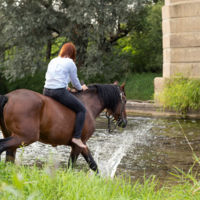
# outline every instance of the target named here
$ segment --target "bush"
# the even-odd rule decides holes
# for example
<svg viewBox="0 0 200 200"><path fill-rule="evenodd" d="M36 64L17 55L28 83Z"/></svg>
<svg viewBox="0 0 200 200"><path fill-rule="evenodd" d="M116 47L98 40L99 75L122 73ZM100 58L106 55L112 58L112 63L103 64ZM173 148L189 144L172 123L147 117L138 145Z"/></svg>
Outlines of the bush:
<svg viewBox="0 0 200 200"><path fill-rule="evenodd" d="M11 82L7 81L7 87L9 92L19 89L27 89L32 90L36 92L42 93L43 91L45 80L45 75L46 71L42 70L34 74L34 76L33 76L30 74L22 78L17 78L15 81Z"/></svg>
<svg viewBox="0 0 200 200"><path fill-rule="evenodd" d="M7 84L5 79L2 74L1 72L0 74L0 95L6 94L8 91Z"/></svg>
<svg viewBox="0 0 200 200"><path fill-rule="evenodd" d="M193 109L191 110L196 111L200 108L200 89L199 91L200 85L200 79L194 79L181 75L174 77L165 80L164 90L156 97L161 104L162 104L164 109L168 109L166 108L172 109L176 111L180 111L185 115L189 109Z"/></svg>

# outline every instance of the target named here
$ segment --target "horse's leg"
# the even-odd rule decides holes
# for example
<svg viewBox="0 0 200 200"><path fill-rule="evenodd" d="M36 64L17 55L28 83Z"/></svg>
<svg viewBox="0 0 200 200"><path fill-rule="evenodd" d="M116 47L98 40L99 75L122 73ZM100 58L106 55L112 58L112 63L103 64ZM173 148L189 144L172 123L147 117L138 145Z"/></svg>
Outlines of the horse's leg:
<svg viewBox="0 0 200 200"><path fill-rule="evenodd" d="M11 137L7 137L9 138L0 139L0 156L1 154L1 153L7 149L8 147L9 146L5 144L10 140L11 140Z"/></svg>
<svg viewBox="0 0 200 200"><path fill-rule="evenodd" d="M98 171L98 167L91 154L88 148L88 147L84 149L83 149L81 153L89 165L90 169L92 169L94 171L98 174L99 172Z"/></svg>
<svg viewBox="0 0 200 200"><path fill-rule="evenodd" d="M76 162L78 157L82 150L82 148L76 145L73 145L71 148L70 158L69 159L68 164L68 168L70 168L70 167L74 168Z"/></svg>
<svg viewBox="0 0 200 200"><path fill-rule="evenodd" d="M0 162L1 160L1 153L5 150L7 149L5 148L4 147L1 142L7 141L9 139L7 138L3 139L0 139ZM1 151L1 149L2 149L2 150Z"/></svg>
<svg viewBox="0 0 200 200"><path fill-rule="evenodd" d="M6 155L5 162L10 162L14 163L15 161L16 152L16 148L11 148L6 150Z"/></svg>
<svg viewBox="0 0 200 200"><path fill-rule="evenodd" d="M8 151L7 155L10 155L14 157L15 156L16 148L18 148L22 145L25 145L26 146L36 141L37 141L37 135L28 140L27 139L23 139L23 138L17 135L13 134L10 137L2 139L0 139L0 156L3 151L8 150L7 153Z"/></svg>
<svg viewBox="0 0 200 200"><path fill-rule="evenodd" d="M16 149L7 149L6 151L6 155L5 162L9 162L7 161L13 162L15 161ZM0 119L0 125L2 132L2 133L5 139L6 138L7 138L11 136L11 134L6 128L5 123L4 125L4 120L2 119ZM0 159L1 161L1 157Z"/></svg>
<svg viewBox="0 0 200 200"><path fill-rule="evenodd" d="M15 161L16 152L16 148L9 148L11 149L7 149L6 152L5 162L10 162L14 163ZM10 134L5 127L5 124L2 129L2 131L4 138L7 138L11 136L11 132Z"/></svg>

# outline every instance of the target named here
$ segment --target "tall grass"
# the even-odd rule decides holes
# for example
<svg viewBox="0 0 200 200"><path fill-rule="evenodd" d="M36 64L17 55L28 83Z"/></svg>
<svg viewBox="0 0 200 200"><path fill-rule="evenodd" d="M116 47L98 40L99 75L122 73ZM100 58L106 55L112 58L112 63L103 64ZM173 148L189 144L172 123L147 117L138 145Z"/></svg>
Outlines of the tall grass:
<svg viewBox="0 0 200 200"><path fill-rule="evenodd" d="M174 186L167 184L161 187L158 181L153 177L147 180L144 179L143 184L138 181L133 183L130 179L124 176L119 178L115 177L114 179L104 178L87 173L83 171L72 171L71 169L67 170L60 168L56 169L50 166L46 165L41 169L37 168L36 166L30 167L8 164L0 163L0 199L5 200L11 199L13 200L18 199L23 200L27 199L47 200L61 199L78 200L80 199L85 200L128 200L137 199L161 200L167 199L171 200L184 199L200 199L200 193L194 191L199 187L199 181L192 181L196 183L195 187L187 180L183 180L181 176L177 178L182 182Z"/></svg>
<svg viewBox="0 0 200 200"><path fill-rule="evenodd" d="M130 179L122 178L124 179L115 178L115 180L101 178L94 175L90 176L89 174L82 171L76 172L71 170L57 169L55 170L50 167L44 167L44 169L38 169L36 166L32 167L17 166L11 165L6 166L6 165L0 162L0 173L1 177L0 184L1 185L0 192L0 199L67 199L81 199L96 200L100 199L104 200L108 199L133 199L141 196L140 191L144 196L149 195L153 197L155 195L154 192L155 185L153 182L147 181L145 185L141 186L138 182L133 185L131 184ZM143 192L144 189L147 192Z"/></svg>
<svg viewBox="0 0 200 200"><path fill-rule="evenodd" d="M124 78L120 80L120 83L123 83L124 80L126 80L126 84L125 88L126 94L127 99L138 100L151 100L155 97L153 97L154 93L154 78L162 76L161 74L157 73L152 73L148 72L150 73L131 73L127 74L127 78Z"/></svg>
<svg viewBox="0 0 200 200"><path fill-rule="evenodd" d="M164 109L168 109L166 108L172 109L176 111L180 111L185 115L189 109L193 109L191 110L196 111L200 108L200 89L199 91L200 85L200 81L199 79L195 79L189 78L183 75L180 74L173 77L165 80L164 90L155 98L162 104Z"/></svg>

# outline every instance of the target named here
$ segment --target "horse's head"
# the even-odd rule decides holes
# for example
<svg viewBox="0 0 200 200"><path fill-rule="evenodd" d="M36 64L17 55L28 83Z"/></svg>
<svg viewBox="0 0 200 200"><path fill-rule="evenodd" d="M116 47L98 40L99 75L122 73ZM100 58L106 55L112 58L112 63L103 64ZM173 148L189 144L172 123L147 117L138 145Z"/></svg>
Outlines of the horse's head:
<svg viewBox="0 0 200 200"><path fill-rule="evenodd" d="M119 85L119 89L120 97L119 102L116 108L115 107L115 111L107 110L109 116L113 116L116 121L118 121L118 126L124 128L126 127L127 123L127 116L126 112L125 105L127 101L126 99L125 88L125 81L120 87ZM117 80L114 84L114 85L118 85L118 84Z"/></svg>

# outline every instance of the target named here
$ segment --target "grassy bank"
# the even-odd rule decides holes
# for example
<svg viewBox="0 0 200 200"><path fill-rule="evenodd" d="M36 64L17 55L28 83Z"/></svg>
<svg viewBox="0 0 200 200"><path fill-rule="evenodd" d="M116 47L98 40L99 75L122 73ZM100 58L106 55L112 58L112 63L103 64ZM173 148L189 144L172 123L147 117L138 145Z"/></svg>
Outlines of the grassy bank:
<svg viewBox="0 0 200 200"><path fill-rule="evenodd" d="M126 91L127 97L128 99L141 100L149 100L153 99L154 87L154 78L162 76L161 74L155 73L140 73L142 74L136 73L131 73L127 75L127 79L125 75L123 75L123 77L120 81L121 84L125 79L126 81ZM40 73L36 73L33 77L29 75L21 79L17 79L15 82L9 83L8 81L4 80L4 81L1 85L0 94L4 94L12 91L18 89L27 89L35 91L41 93L43 92L43 90L45 79L45 72L43 71ZM91 82L85 80L86 85L87 84ZM80 74L80 80L84 79L83 78ZM5 86L2 85L4 82ZM102 82L102 84L104 83L106 82Z"/></svg>
<svg viewBox="0 0 200 200"><path fill-rule="evenodd" d="M167 79L166 77L165 82L165 83L163 91L159 93L156 97L159 102L163 105L163 109L172 109L176 111L177 112L182 112L184 116L188 113L187 112L192 110L193 112L197 111L196 112L200 110L200 100L199 102L200 96L200 89L199 91L200 85L200 79L196 79L188 77L182 74L178 74L175 76Z"/></svg>
<svg viewBox="0 0 200 200"><path fill-rule="evenodd" d="M126 87L125 87L127 99L140 100L151 100L153 99L154 91L154 78L157 77L161 77L162 75L158 73L144 73L138 74L140 73L131 73L127 75L126 82ZM123 79L119 81L121 83L125 80Z"/></svg>
<svg viewBox="0 0 200 200"><path fill-rule="evenodd" d="M141 183L138 181L133 183L127 178L114 178L114 180L101 178L82 171L76 172L59 168L60 169L55 169L46 165L43 169L39 169L35 166L31 167L19 166L7 164L0 162L0 199L8 200L9 199L22 199L20 200L28 199L47 200L62 199L79 200L77 199L94 200L110 200L115 199L119 200L140 199L150 199L154 200L165 199L173 200L182 199L200 199L200 194L194 191L199 186L199 182L193 189L191 183L188 181L183 181L180 183L173 186L168 185L161 187L159 183L152 178Z"/></svg>

